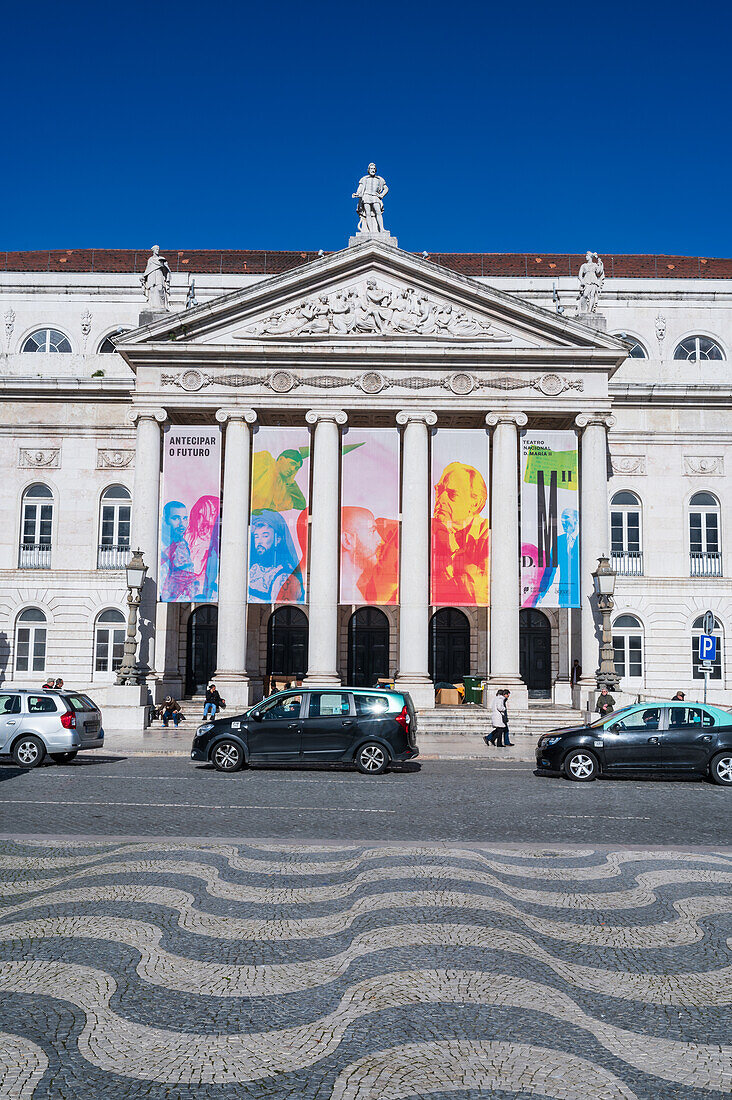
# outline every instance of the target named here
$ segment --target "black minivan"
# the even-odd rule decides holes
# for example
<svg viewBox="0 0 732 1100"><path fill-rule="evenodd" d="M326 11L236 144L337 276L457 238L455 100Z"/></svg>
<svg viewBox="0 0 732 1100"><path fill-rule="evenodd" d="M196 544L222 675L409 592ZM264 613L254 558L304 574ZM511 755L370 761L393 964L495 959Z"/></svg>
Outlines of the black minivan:
<svg viewBox="0 0 732 1100"><path fill-rule="evenodd" d="M416 714L409 694L374 688L341 687L289 690L272 695L242 714L207 722L198 727L192 745L191 760L210 763L219 771L234 772L249 764L263 763L352 762L362 773L374 775L384 772L392 762L406 762L420 754L416 744Z"/></svg>

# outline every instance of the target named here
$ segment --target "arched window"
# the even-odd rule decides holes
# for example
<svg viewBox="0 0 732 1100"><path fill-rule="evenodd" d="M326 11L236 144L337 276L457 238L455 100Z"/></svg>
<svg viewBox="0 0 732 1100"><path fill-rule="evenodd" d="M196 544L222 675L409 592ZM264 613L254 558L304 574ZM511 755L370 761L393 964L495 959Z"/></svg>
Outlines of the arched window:
<svg viewBox="0 0 732 1100"><path fill-rule="evenodd" d="M619 332L618 336L629 348L629 357L640 359L644 359L648 357L645 347L635 338Z"/></svg>
<svg viewBox="0 0 732 1100"><path fill-rule="evenodd" d="M124 615L116 609L110 609L103 612L97 617L95 631L94 673L105 673L116 672L120 667L122 663L126 630Z"/></svg>
<svg viewBox="0 0 732 1100"><path fill-rule="evenodd" d="M705 336L691 336L679 343L674 352L674 359L695 362L711 360L723 360L724 356L720 346L713 340Z"/></svg>
<svg viewBox="0 0 732 1100"><path fill-rule="evenodd" d="M22 611L18 617L16 627L15 666L16 673L37 673L45 671L46 652L46 617L40 609L32 607Z"/></svg>
<svg viewBox="0 0 732 1100"><path fill-rule="evenodd" d="M722 576L722 565L719 500L712 494L704 491L695 493L691 498L689 504L689 528L690 576Z"/></svg>
<svg viewBox="0 0 732 1100"><path fill-rule="evenodd" d="M114 485L105 490L101 498L98 555L98 569L121 569L125 567L129 557L131 513L131 496L129 490L121 485Z"/></svg>
<svg viewBox="0 0 732 1100"><path fill-rule="evenodd" d="M129 328L123 327L118 327L118 328L107 334L101 342L98 348L98 354L110 354L115 352L116 348L113 342L113 338L119 336L125 332L130 331Z"/></svg>
<svg viewBox="0 0 732 1100"><path fill-rule="evenodd" d="M699 637L703 633L704 615L696 618L692 625L692 637L691 641L692 651L692 679L704 679L704 674L699 657ZM713 635L717 638L716 654L715 659L712 663L712 667L710 675L710 680L721 680L723 663L723 636L721 624L715 617Z"/></svg>
<svg viewBox="0 0 732 1100"><path fill-rule="evenodd" d="M614 654L615 673L622 678L642 678L644 665L643 642L643 626L636 616L624 614L617 617L612 628L612 639Z"/></svg>
<svg viewBox="0 0 732 1100"><path fill-rule="evenodd" d="M631 491L621 491L612 496L610 517L611 521L611 553L613 567L619 575L643 576L643 566L641 542L641 504L639 498Z"/></svg>
<svg viewBox="0 0 732 1100"><path fill-rule="evenodd" d="M23 353L30 352L53 353L71 353L72 349L68 339L61 331L51 328L38 330L27 337L24 342L21 349Z"/></svg>
<svg viewBox="0 0 732 1100"><path fill-rule="evenodd" d="M37 483L28 487L23 494L21 526L21 537L19 553L19 568L39 569L51 567L52 530L53 526L53 494L49 487L41 483Z"/></svg>

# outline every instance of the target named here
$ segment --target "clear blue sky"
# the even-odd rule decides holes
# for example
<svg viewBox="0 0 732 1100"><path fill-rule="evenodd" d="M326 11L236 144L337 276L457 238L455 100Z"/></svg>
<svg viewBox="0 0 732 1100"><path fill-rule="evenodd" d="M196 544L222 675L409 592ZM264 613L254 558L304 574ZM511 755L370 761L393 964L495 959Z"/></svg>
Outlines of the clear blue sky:
<svg viewBox="0 0 732 1100"><path fill-rule="evenodd" d="M657 252L732 256L731 15L730 3L558 3L394 2L344 3L243 2L39 3L9 6L3 21L0 249L107 247L334 249L344 247L355 226L354 186L372 158L390 186L386 223L404 248L431 251Z"/></svg>

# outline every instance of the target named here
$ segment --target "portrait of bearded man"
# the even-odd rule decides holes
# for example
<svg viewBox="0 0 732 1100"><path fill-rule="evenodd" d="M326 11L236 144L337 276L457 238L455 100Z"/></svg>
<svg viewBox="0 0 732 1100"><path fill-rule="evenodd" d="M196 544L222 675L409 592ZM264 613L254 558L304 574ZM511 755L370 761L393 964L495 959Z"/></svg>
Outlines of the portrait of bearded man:
<svg viewBox="0 0 732 1100"><path fill-rule="evenodd" d="M489 601L489 517L480 516L487 502L487 487L484 478L475 467L456 461L446 465L435 487L435 499L432 522L432 602L437 604L487 606Z"/></svg>

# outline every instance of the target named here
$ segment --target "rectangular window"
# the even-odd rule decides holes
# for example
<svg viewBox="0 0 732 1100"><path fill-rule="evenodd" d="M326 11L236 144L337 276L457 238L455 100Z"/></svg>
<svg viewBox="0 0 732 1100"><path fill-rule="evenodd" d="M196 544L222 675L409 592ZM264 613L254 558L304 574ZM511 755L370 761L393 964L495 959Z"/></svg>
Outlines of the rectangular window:
<svg viewBox="0 0 732 1100"><path fill-rule="evenodd" d="M719 548L718 529L718 515L714 512L710 512L705 514L706 538L706 550L710 553L717 553Z"/></svg>
<svg viewBox="0 0 732 1100"><path fill-rule="evenodd" d="M105 505L102 508L101 538L100 541L102 546L111 546L115 544L114 534L115 536L114 526L115 510L113 506Z"/></svg>
<svg viewBox="0 0 732 1100"><path fill-rule="evenodd" d="M625 677L625 641L624 637L613 638L614 664L616 674L621 677Z"/></svg>
<svg viewBox="0 0 732 1100"><path fill-rule="evenodd" d="M388 701L385 697L376 695L354 695L355 709L358 716L372 717L382 715L388 713Z"/></svg>
<svg viewBox="0 0 732 1100"><path fill-rule="evenodd" d="M628 646L628 654L629 676L638 678L642 677L642 640L641 636L630 636L627 638Z"/></svg>
<svg viewBox="0 0 732 1100"><path fill-rule="evenodd" d="M703 549L702 542L702 532L701 513L693 512L690 515L690 552L701 553Z"/></svg>
<svg viewBox="0 0 732 1100"><path fill-rule="evenodd" d="M121 546L129 546L130 542L131 507L126 505L119 508L118 521L118 525L117 544Z"/></svg>
<svg viewBox="0 0 732 1100"><path fill-rule="evenodd" d="M36 627L34 631L33 652L33 671L44 671L45 667L46 635L45 628Z"/></svg>
<svg viewBox="0 0 732 1100"><path fill-rule="evenodd" d="M345 693L312 693L310 697L308 717L332 717L350 713L350 702L349 695Z"/></svg>
<svg viewBox="0 0 732 1100"><path fill-rule="evenodd" d="M95 671L100 672L108 671L109 630L106 628L98 628L96 639Z"/></svg>
<svg viewBox="0 0 732 1100"><path fill-rule="evenodd" d="M640 549L640 525L639 521L640 517L638 512L629 512L627 515L627 549L631 552L638 552Z"/></svg>
<svg viewBox="0 0 732 1100"><path fill-rule="evenodd" d="M9 714L15 714L20 713L20 696L14 695L0 694L0 717Z"/></svg>
<svg viewBox="0 0 732 1100"><path fill-rule="evenodd" d="M46 695L41 696L29 696L27 702L28 709L29 713L56 713L57 707L54 698Z"/></svg>
<svg viewBox="0 0 732 1100"><path fill-rule="evenodd" d="M112 661L112 671L118 671L122 664L124 651L125 633L125 629L121 628L113 630Z"/></svg>
<svg viewBox="0 0 732 1100"><path fill-rule="evenodd" d="M623 533L622 512L611 512L611 549L613 553L620 553L624 550L623 541Z"/></svg>
<svg viewBox="0 0 732 1100"><path fill-rule="evenodd" d="M16 657L16 670L20 672L24 672L29 670L30 637L30 628L22 627L17 630Z"/></svg>

